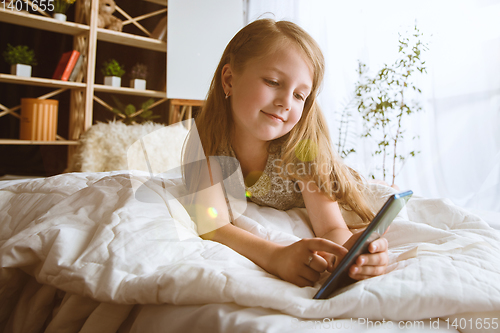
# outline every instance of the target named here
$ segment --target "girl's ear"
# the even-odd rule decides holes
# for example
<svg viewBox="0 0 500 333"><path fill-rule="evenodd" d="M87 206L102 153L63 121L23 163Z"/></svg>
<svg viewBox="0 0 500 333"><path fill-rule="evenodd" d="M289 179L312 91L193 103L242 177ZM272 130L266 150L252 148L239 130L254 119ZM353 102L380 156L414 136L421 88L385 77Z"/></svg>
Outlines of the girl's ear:
<svg viewBox="0 0 500 333"><path fill-rule="evenodd" d="M222 73L221 72L222 87L226 95L231 95L232 93L232 85L233 75L232 70L230 64L227 64L223 66Z"/></svg>

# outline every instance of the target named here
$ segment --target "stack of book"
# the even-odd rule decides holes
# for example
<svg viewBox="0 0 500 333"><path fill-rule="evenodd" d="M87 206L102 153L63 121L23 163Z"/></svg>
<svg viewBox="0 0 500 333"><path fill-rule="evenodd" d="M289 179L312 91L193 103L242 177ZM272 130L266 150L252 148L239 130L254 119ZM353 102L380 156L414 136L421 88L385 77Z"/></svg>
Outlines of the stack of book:
<svg viewBox="0 0 500 333"><path fill-rule="evenodd" d="M65 81L76 81L76 78L80 70L83 63L83 58L78 51L74 50L62 54L62 55L57 66L52 78L53 79Z"/></svg>

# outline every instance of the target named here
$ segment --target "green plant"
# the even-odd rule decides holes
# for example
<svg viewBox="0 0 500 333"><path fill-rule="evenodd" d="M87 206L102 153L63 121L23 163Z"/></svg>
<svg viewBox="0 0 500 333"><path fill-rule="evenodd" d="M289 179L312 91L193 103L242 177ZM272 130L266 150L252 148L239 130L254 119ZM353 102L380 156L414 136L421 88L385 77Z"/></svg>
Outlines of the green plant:
<svg viewBox="0 0 500 333"><path fill-rule="evenodd" d="M15 47L8 43L7 48L3 53L3 56L6 62L10 65L21 64L34 66L38 64L36 60L34 51L28 48L28 46L22 45L15 46Z"/></svg>
<svg viewBox="0 0 500 333"><path fill-rule="evenodd" d="M137 111L135 106L133 104L129 104L125 105L119 101L116 97L112 96L113 99L117 107L113 108L111 111L119 116L124 123L128 125L133 124L139 123L152 120L161 117L158 115L153 115L153 111L149 108L154 104L154 99L149 99L141 104L141 109Z"/></svg>
<svg viewBox="0 0 500 333"><path fill-rule="evenodd" d="M409 157L413 157L420 152L413 150L407 153L401 153L398 149L398 145L404 138L405 132L402 119L422 110L417 98L422 91L414 84L414 73L427 73L424 61L420 58L423 52L428 50L427 43L422 42L422 34L415 25L413 32L408 32L404 35L399 34L399 44L398 59L391 65L386 64L373 76L369 76L367 66L359 61L360 80L355 90L358 101L358 110L362 115L364 126L363 137L372 137L377 143L377 150L371 155L382 155L382 163L383 181L385 181L388 167L386 157L390 156L392 160L392 184L394 184L395 178ZM396 173L396 166L400 162L399 171ZM413 139L419 137L414 135ZM372 173L371 177L375 178Z"/></svg>
<svg viewBox="0 0 500 333"><path fill-rule="evenodd" d="M351 125L357 105L357 101L356 96L352 95L344 105L340 114L340 118L338 122L338 139L337 150L341 158L345 158L352 153L357 151L353 148L349 148L348 145L349 140L349 145L353 145L353 140L355 136L350 125Z"/></svg>
<svg viewBox="0 0 500 333"><path fill-rule="evenodd" d="M362 75L361 64L358 64L357 72L359 77L358 80L355 84L355 92L349 94L347 101L343 103L343 107L341 112L337 113L340 117L338 124L338 139L337 150L341 158L345 158L352 153L356 152L355 148L349 148L355 146L356 146L359 136L355 128L352 128L353 123L356 123L356 112L357 112L360 100L357 90L361 84Z"/></svg>
<svg viewBox="0 0 500 333"><path fill-rule="evenodd" d="M54 0L54 10L52 10L56 13L60 13L65 14L70 5L71 5L77 0Z"/></svg>
<svg viewBox="0 0 500 333"><path fill-rule="evenodd" d="M130 75L132 79L141 79L145 80L147 76L147 67L146 65L141 63L136 63L132 68L131 73Z"/></svg>
<svg viewBox="0 0 500 333"><path fill-rule="evenodd" d="M115 59L111 59L105 62L104 61L101 71L104 76L113 76L122 77L125 73L124 66L119 64Z"/></svg>

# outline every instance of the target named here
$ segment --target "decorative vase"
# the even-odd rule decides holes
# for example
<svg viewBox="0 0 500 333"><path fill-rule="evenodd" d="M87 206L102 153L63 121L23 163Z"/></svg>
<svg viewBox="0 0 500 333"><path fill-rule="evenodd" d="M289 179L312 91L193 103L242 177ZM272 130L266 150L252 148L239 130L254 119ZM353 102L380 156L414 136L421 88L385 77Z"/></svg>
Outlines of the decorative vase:
<svg viewBox="0 0 500 333"><path fill-rule="evenodd" d="M146 80L142 79L132 79L134 80L130 80L130 87L135 89L142 90L146 90Z"/></svg>
<svg viewBox="0 0 500 333"><path fill-rule="evenodd" d="M116 76L105 76L104 79L104 84L110 86L117 87L121 87L121 78Z"/></svg>
<svg viewBox="0 0 500 333"><path fill-rule="evenodd" d="M55 141L57 132L58 104L58 100L41 99L33 98L22 98L21 103L20 140L47 141Z"/></svg>
<svg viewBox="0 0 500 333"><path fill-rule="evenodd" d="M15 64L11 66L11 74L14 75L25 77L31 77L32 67L33 66L22 64Z"/></svg>
<svg viewBox="0 0 500 333"><path fill-rule="evenodd" d="M54 13L53 16L54 19L60 21L65 22L67 20L67 16L65 14L61 13Z"/></svg>

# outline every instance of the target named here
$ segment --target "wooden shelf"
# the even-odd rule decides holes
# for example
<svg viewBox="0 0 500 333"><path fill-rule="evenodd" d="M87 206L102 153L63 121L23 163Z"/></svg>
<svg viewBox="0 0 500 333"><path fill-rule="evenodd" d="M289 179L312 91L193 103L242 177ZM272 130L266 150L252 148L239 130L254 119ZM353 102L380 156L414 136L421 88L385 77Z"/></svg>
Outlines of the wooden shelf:
<svg viewBox="0 0 500 333"><path fill-rule="evenodd" d="M166 43L160 40L152 38L140 36L132 34L120 32L99 28L97 30L97 40L118 44L140 48L161 52L166 53L167 51L167 47Z"/></svg>
<svg viewBox="0 0 500 333"><path fill-rule="evenodd" d="M122 94L138 96L142 96L154 98L166 98L166 92L162 91L144 90L132 89L134 88L121 87L119 88L105 85L95 84L94 89L95 92L102 92Z"/></svg>
<svg viewBox="0 0 500 333"><path fill-rule="evenodd" d="M78 145L78 141L65 140L49 141L38 141L26 140L4 139L0 139L0 145Z"/></svg>
<svg viewBox="0 0 500 333"><path fill-rule="evenodd" d="M155 3L160 5L167 6L167 0L146 0L144 1Z"/></svg>
<svg viewBox="0 0 500 333"><path fill-rule="evenodd" d="M39 86L53 88L83 89L86 87L86 83L74 82L65 81L34 77L24 77L8 74L0 74L0 82L4 82L8 83L30 85L35 86Z"/></svg>
<svg viewBox="0 0 500 333"><path fill-rule="evenodd" d="M89 32L89 26L72 22L64 22L58 21L52 18L21 11L19 12L1 8L0 11L0 21L12 24L38 29L75 36L80 34Z"/></svg>

